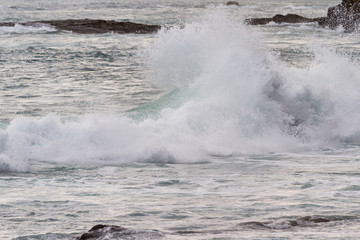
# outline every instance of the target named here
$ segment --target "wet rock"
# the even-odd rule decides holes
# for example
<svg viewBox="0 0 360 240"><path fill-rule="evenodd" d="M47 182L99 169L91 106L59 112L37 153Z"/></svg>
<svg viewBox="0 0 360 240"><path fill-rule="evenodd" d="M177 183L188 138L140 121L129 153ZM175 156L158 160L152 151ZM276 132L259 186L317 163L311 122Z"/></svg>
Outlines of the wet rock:
<svg viewBox="0 0 360 240"><path fill-rule="evenodd" d="M335 6L328 9L327 17L320 18L318 22L320 26L327 27L331 29L335 29L339 27L343 27L345 31L350 32L354 31L359 29L360 23L360 0L343 0L341 4Z"/></svg>
<svg viewBox="0 0 360 240"><path fill-rule="evenodd" d="M127 229L119 226L107 225L97 225L93 227L88 231L89 232L83 234L79 237L76 239L81 240L90 240L97 239L104 235L108 233L121 232Z"/></svg>
<svg viewBox="0 0 360 240"><path fill-rule="evenodd" d="M216 229L194 230L184 230L173 232L168 232L166 235L162 232L155 230L142 230L130 229L119 226L111 225L96 225L87 232L78 237L71 239L74 240L103 240L107 239L112 240L125 240L146 239L150 240L167 239L166 237L173 236L188 236L187 239L192 239L191 236L196 235L218 234L231 232L233 233L238 231L240 235L244 231L252 230L261 231L287 230L292 229L298 231L302 228L314 228L319 227L323 228L327 227L331 228L335 224L341 226L342 224L347 226L351 224L355 226L359 224L359 216L343 215L331 215L329 216L313 215L311 216L304 216L293 219L283 218L279 218L275 220L267 221L251 221L239 223L238 225L228 228ZM332 223L334 224L327 224Z"/></svg>
<svg viewBox="0 0 360 240"><path fill-rule="evenodd" d="M229 6L233 5L238 6L239 6L239 3L235 1L228 1L226 5Z"/></svg>
<svg viewBox="0 0 360 240"><path fill-rule="evenodd" d="M38 26L42 24L50 25L59 30L67 31L71 31L75 33L84 34L95 34L110 33L126 34L130 33L141 34L145 34L154 33L160 30L161 26L157 25L151 25L143 24L128 22L120 22L111 20L85 19L69 19L65 20L51 20L37 21L22 23L12 23L6 22L0 23L0 26L15 26L15 24L20 24L26 26Z"/></svg>
<svg viewBox="0 0 360 240"><path fill-rule="evenodd" d="M1 23L0 21L0 27L11 27L15 25L14 23L4 22Z"/></svg>
<svg viewBox="0 0 360 240"><path fill-rule="evenodd" d="M346 32L351 32L360 29L360 0L343 0L340 4L329 8L328 12L326 17L313 18L309 18L303 17L299 15L294 14L280 15L276 15L271 18L256 18L246 19L245 22L250 25L262 25L274 22L279 24L284 23L300 23L317 22L320 26L324 27L328 27L331 29L335 29L339 27L343 27Z"/></svg>
<svg viewBox="0 0 360 240"><path fill-rule="evenodd" d="M107 239L120 240L143 239L150 239L148 240L157 239L162 239L165 235L159 231L155 230L137 230L124 228L120 226L110 225L104 225L100 224L93 227L88 232L83 234L74 240L96 240Z"/></svg>
<svg viewBox="0 0 360 240"><path fill-rule="evenodd" d="M257 18L247 19L244 21L248 24L253 25L263 25L272 22L279 24L286 23L304 23L315 22L316 20L317 19L303 17L299 15L295 14L291 14L283 15L278 14L271 18Z"/></svg>
<svg viewBox="0 0 360 240"><path fill-rule="evenodd" d="M327 223L336 221L338 222L342 222L350 220L356 220L358 217L350 216L303 216L305 217L300 217L296 219L277 220L271 221L260 222L254 221L241 223L237 226L241 229L245 228L246 229L256 229L260 230L273 229L275 230L288 229L306 227L316 227L323 226Z"/></svg>
<svg viewBox="0 0 360 240"><path fill-rule="evenodd" d="M312 216L304 216L306 217L302 217L298 219L299 221L310 222L319 223L330 222L331 220L330 216L329 218L322 217Z"/></svg>

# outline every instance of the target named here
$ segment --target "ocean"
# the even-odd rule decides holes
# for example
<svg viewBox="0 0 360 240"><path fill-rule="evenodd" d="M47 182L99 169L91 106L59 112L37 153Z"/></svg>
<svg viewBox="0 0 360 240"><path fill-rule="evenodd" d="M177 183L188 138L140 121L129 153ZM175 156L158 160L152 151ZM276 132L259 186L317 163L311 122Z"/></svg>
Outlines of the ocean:
<svg viewBox="0 0 360 240"><path fill-rule="evenodd" d="M77 1L61 0L0 0L0 22L17 22L71 19L101 19L162 25L162 29L156 34L79 34L68 31L60 31L48 25L24 26L19 24L0 28L0 240L73 240L97 224L117 225L130 229L120 237L109 234L98 239L360 239L360 32L347 33L343 29L329 30L314 23L253 26L244 25L244 19L254 17L271 17L277 14L295 13L307 17L325 17L329 7L339 4L338 0L311 1L307 0L240 0L238 6L226 6L226 1L154 0L81 0Z"/></svg>

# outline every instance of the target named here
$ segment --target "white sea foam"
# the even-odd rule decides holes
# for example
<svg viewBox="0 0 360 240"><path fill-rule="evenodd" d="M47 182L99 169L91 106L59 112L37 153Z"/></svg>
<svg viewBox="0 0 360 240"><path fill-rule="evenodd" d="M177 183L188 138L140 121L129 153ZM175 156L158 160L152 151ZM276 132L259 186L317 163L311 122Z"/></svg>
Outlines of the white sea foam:
<svg viewBox="0 0 360 240"><path fill-rule="evenodd" d="M0 35L7 34L21 34L38 33L42 33L53 32L57 31L56 29L48 25L42 24L37 25L39 26L25 26L20 24L16 24L13 26L4 26L0 27Z"/></svg>
<svg viewBox="0 0 360 240"><path fill-rule="evenodd" d="M307 9L313 8L313 6L297 6L291 5L287 5L281 8L286 9L290 9L294 10Z"/></svg>
<svg viewBox="0 0 360 240"><path fill-rule="evenodd" d="M241 5L243 6L239 6L239 7L247 9L256 9L260 7L256 5Z"/></svg>
<svg viewBox="0 0 360 240"><path fill-rule="evenodd" d="M307 69L291 68L282 64L262 47L258 35L221 11L205 17L202 21L188 24L184 28L176 27L161 31L148 54L149 62L155 73L151 78L157 83L170 91L175 89L181 92L181 102L178 96L165 95L162 101L163 105L155 110L159 112L153 117L143 117L141 121L125 115L86 115L72 119L56 116L47 116L40 119L31 119L19 118L12 121L8 127L0 132L0 171L27 171L29 161L39 161L84 164L118 164L137 161L156 162L193 162L206 160L209 153L221 155L261 153L280 151L299 151L310 148L327 147L342 141L360 141L360 131L358 105L360 98L360 69L357 63L351 61L348 57L339 55L326 50L318 50L316 61ZM138 110L138 116L144 112L147 106Z"/></svg>

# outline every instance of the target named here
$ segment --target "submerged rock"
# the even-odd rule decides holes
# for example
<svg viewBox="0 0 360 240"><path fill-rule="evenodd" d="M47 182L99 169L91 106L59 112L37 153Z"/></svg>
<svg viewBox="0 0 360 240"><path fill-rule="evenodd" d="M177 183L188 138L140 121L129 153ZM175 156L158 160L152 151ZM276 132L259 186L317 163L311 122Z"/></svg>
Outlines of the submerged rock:
<svg viewBox="0 0 360 240"><path fill-rule="evenodd" d="M168 232L166 236L163 232L155 230L139 230L129 229L113 225L96 225L87 232L78 237L77 237L72 240L125 240L146 239L150 240L163 239L170 236L188 236L188 239L192 239L191 236L195 235L218 234L232 232L240 232L251 230L262 231L284 230L295 229L299 232L301 228L314 228L319 227L323 228L327 227L331 228L335 224L341 226L342 224L347 225L352 224L354 225L359 223L359 216L343 215L324 216L316 215L311 216L304 216L293 219L284 218L280 218L276 220L266 221L256 221L242 222L235 226L227 228L215 229L193 230L184 230L173 232Z"/></svg>
<svg viewBox="0 0 360 240"><path fill-rule="evenodd" d="M324 227L326 223L333 222L338 222L338 224L344 224L348 221L353 220L357 220L358 218L354 216L318 216L310 216L300 217L296 219L278 220L262 222L253 221L249 222L240 223L237 227L241 229L244 228L257 229L259 230L264 229L262 230L272 229L276 230L287 229L307 227Z"/></svg>
<svg viewBox="0 0 360 240"><path fill-rule="evenodd" d="M130 22L120 22L111 20L91 19L68 19L66 20L51 20L35 21L23 23L16 23L6 22L0 23L0 26L14 26L18 24L26 26L38 26L42 24L50 25L59 30L70 31L81 34L94 34L111 33L109 32L123 34L129 33L144 34L154 33L160 30L161 26L159 25L154 25L142 24Z"/></svg>
<svg viewBox="0 0 360 240"><path fill-rule="evenodd" d="M272 22L280 24L283 23L300 23L317 22L320 26L324 27L328 27L331 29L335 29L339 27L343 27L345 31L350 32L357 30L359 30L360 22L360 0L343 0L341 4L329 8L328 12L326 17L312 18L308 18L298 15L294 14L280 15L276 15L271 18L256 18L246 19L245 23L252 25L263 25Z"/></svg>
<svg viewBox="0 0 360 240"><path fill-rule="evenodd" d="M150 240L155 239L162 239L165 235L159 231L155 230L137 230L124 228L120 226L110 225L100 225L93 226L88 232L74 239L79 240L95 240L110 239L115 240L146 239Z"/></svg>

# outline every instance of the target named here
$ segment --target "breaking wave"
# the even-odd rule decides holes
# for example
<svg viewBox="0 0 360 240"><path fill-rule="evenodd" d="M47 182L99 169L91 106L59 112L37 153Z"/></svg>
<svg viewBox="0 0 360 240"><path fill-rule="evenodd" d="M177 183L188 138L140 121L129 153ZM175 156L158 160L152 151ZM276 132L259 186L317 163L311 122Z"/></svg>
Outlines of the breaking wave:
<svg viewBox="0 0 360 240"><path fill-rule="evenodd" d="M357 108L360 97L360 69L358 63L345 56L326 50L316 50L317 56L312 65L305 69L290 67L273 56L261 44L261 39L256 32L250 30L240 22L221 11L204 17L201 21L187 24L183 27L174 27L160 31L153 46L148 52L148 63L155 73L148 77L169 91L161 99L120 115L86 115L75 118L69 118L51 115L38 119L16 118L0 132L0 171L28 171L30 161L40 161L60 163L93 164L117 164L133 162L164 162L169 163L206 161L209 155L223 155L250 154L285 151L290 152L316 148L329 147L347 143L358 143L360 139L360 113Z"/></svg>
<svg viewBox="0 0 360 240"><path fill-rule="evenodd" d="M27 34L42 33L57 32L58 30L48 25L42 24L31 26L27 26L20 24L16 24L13 26L1 26L0 29L0 35L17 34Z"/></svg>
<svg viewBox="0 0 360 240"><path fill-rule="evenodd" d="M283 9L287 9L296 10L309 9L313 7L314 6L297 6L291 5L287 5L282 7Z"/></svg>

